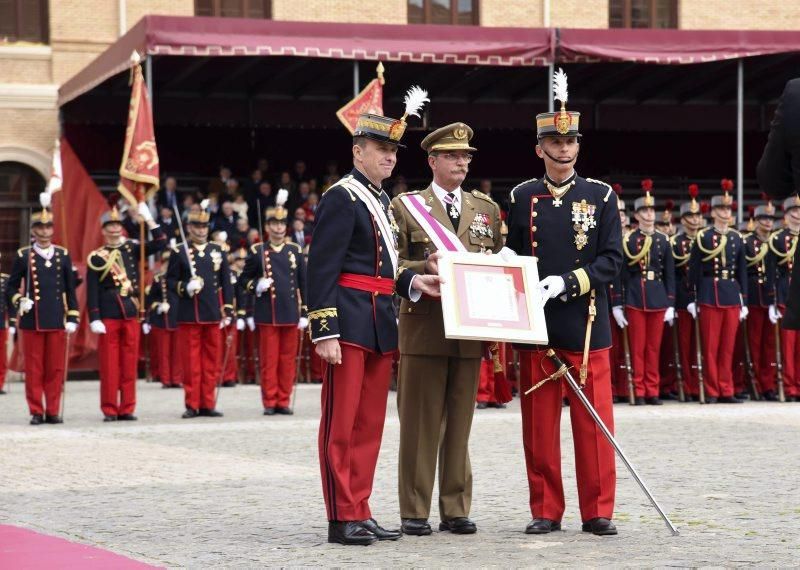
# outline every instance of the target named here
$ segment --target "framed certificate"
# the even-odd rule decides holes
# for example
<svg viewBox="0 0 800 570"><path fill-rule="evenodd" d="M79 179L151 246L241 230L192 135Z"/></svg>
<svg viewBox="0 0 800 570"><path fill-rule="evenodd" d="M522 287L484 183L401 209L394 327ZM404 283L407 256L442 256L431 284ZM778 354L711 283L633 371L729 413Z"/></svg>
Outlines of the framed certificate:
<svg viewBox="0 0 800 570"><path fill-rule="evenodd" d="M507 262L497 255L489 255L478 253L448 252L438 261L439 273L447 282L442 286L442 305L445 334L446 338L539 344L547 344L548 338L543 308L535 289L539 281L536 258L521 255Z"/></svg>

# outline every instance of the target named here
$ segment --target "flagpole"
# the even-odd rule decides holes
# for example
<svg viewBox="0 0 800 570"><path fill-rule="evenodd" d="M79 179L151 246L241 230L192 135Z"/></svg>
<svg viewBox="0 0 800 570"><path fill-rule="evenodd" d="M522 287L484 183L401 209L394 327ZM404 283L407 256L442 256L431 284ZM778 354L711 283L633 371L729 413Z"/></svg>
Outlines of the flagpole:
<svg viewBox="0 0 800 570"><path fill-rule="evenodd" d="M145 284L146 280L145 271L145 246L146 242L145 223L140 213L139 219L140 233L139 254L140 252L139 267L139 317L141 322L144 322L146 313L145 308ZM145 192L141 185L137 183L137 188L136 197L140 196L144 198Z"/></svg>

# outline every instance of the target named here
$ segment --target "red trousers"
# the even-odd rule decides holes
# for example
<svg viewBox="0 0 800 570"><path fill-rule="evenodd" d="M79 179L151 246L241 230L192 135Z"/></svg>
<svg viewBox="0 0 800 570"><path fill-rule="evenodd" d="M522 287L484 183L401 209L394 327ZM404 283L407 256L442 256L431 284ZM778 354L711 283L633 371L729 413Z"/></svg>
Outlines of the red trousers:
<svg viewBox="0 0 800 570"><path fill-rule="evenodd" d="M629 342L635 392L636 397L658 397L660 392L660 352L664 324L663 317L666 310L646 311L626 306L626 316L629 323Z"/></svg>
<svg viewBox="0 0 800 570"><path fill-rule="evenodd" d="M213 409L215 405L215 391L219 379L221 359L220 354L222 345L219 325L215 323L203 324L181 323L178 328L180 351L183 356L183 385L185 393L185 404L188 409Z"/></svg>
<svg viewBox="0 0 800 570"><path fill-rule="evenodd" d="M687 310L676 310L676 325L678 328L678 339L680 359L684 384L684 392L686 396L691 395L695 396L699 395L699 384L696 366L696 350L694 326L694 320L691 315Z"/></svg>
<svg viewBox="0 0 800 570"><path fill-rule="evenodd" d="M748 342L758 387L760 393L770 390L776 391L775 363L776 359L776 352L774 326L769 320L767 307L751 306L746 322L748 337Z"/></svg>
<svg viewBox="0 0 800 570"><path fill-rule="evenodd" d="M7 348L8 330L3 327L0 331L0 390L2 390L5 384L7 369Z"/></svg>
<svg viewBox="0 0 800 570"><path fill-rule="evenodd" d="M182 382L182 364L180 356L181 350L179 342L179 335L177 329L169 330L167 329L152 327L150 336L151 346L151 363L157 363L158 377L163 385L174 386L180 386Z"/></svg>
<svg viewBox="0 0 800 570"><path fill-rule="evenodd" d="M221 349L219 354L220 362L220 367L223 381L227 381L238 382L238 363L237 352L239 331L236 328L236 319L233 319L230 325L220 330L221 339L220 342ZM230 348L227 347L227 343L230 336ZM227 360L224 362L226 353L227 351ZM226 369L222 370L223 363Z"/></svg>
<svg viewBox="0 0 800 570"><path fill-rule="evenodd" d="M65 330L42 331L22 330L25 360L24 364L26 397L31 415L40 415L45 414L53 416L59 415L63 385L66 343L66 334ZM42 405L42 395L46 405Z"/></svg>
<svg viewBox="0 0 800 570"><path fill-rule="evenodd" d="M482 358L481 361L479 377L479 384L476 399L477 402L496 403L495 394L495 382L494 363L492 359Z"/></svg>
<svg viewBox="0 0 800 570"><path fill-rule="evenodd" d="M800 331L781 329L781 342L783 362L783 370L784 390L785 396L800 396ZM785 313L785 307L780 310Z"/></svg>
<svg viewBox="0 0 800 570"><path fill-rule="evenodd" d="M257 332L246 329L238 334L238 348L239 370L242 372L244 381L254 380L256 376L255 354L257 343Z"/></svg>
<svg viewBox="0 0 800 570"><path fill-rule="evenodd" d="M147 348L149 360L149 378L157 382L163 382L161 376L159 350L159 344L157 338L156 327L152 327L150 334L141 336L140 341L142 346Z"/></svg>
<svg viewBox="0 0 800 570"><path fill-rule="evenodd" d="M350 345L342 344L342 363L337 365L326 365L322 388L322 411L318 442L323 491L329 521L351 521L372 518L368 502L372 490L374 475L382 438L392 365L392 354L378 354Z"/></svg>
<svg viewBox="0 0 800 570"><path fill-rule="evenodd" d="M258 325L259 335L259 352L261 356L260 370L262 402L264 408L289 407L297 371L296 360L298 350L299 332L295 325Z"/></svg>
<svg viewBox="0 0 800 570"><path fill-rule="evenodd" d="M613 518L616 478L614 450L577 397L563 379L547 382L529 395L521 395L523 440L530 496L530 507L533 518L544 518L560 522L565 509L561 470L560 425L563 396L569 397L580 511L583 522L599 517ZM595 408L609 430L614 432L609 362L609 349L591 351L588 366L588 376L583 392ZM555 368L542 350L520 352L521 394L553 372ZM559 351L559 356L574 370L575 379L583 358L581 353Z"/></svg>
<svg viewBox="0 0 800 570"><path fill-rule="evenodd" d="M678 325L673 321L672 327L668 323L664 323L660 351L659 360L660 394L678 393L677 382L677 377L675 367L672 328Z"/></svg>
<svg viewBox="0 0 800 570"><path fill-rule="evenodd" d="M139 323L136 318L130 319L102 319L106 329L106 334L98 335L98 354L100 373L100 401L102 414L112 416L134 413L136 401L136 385L139 348Z"/></svg>
<svg viewBox="0 0 800 570"><path fill-rule="evenodd" d="M699 314L700 334L703 342L704 380L706 397L729 397L734 394L733 371L733 359L739 322L740 306L723 307L701 305Z"/></svg>

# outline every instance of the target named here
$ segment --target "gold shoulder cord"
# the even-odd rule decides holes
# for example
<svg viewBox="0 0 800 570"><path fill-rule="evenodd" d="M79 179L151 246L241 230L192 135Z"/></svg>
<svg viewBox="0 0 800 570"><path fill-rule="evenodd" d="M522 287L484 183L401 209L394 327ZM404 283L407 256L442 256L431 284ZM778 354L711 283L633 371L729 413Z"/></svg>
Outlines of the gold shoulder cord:
<svg viewBox="0 0 800 570"><path fill-rule="evenodd" d="M631 266L635 265L641 261L644 257L648 255L652 245L652 236L646 235L641 250L635 254L631 254L628 245L629 237L634 232L628 232L623 239L623 249L626 256L630 260L627 265Z"/></svg>
<svg viewBox="0 0 800 570"><path fill-rule="evenodd" d="M781 232L774 232L769 240L769 248L780 260L777 265L785 265L794 257L798 243L798 237L794 236L792 240L792 244L785 253L778 250L774 245L775 238L779 236Z"/></svg>
<svg viewBox="0 0 800 570"><path fill-rule="evenodd" d="M710 250L704 247L702 243L702 238L705 234L705 230L699 230L697 236L697 245L701 252L707 255L702 261L706 262L711 260L718 256L721 251L721 261L724 266L726 264L725 247L727 243L727 235L722 234L721 237L720 244L715 248Z"/></svg>
<svg viewBox="0 0 800 570"><path fill-rule="evenodd" d="M111 270L113 266L121 257L119 249L115 248L109 253L105 255L101 252L107 251L102 249L96 251L89 255L87 262L88 267L94 271L101 272L100 280L102 281ZM104 259L106 263L96 266L92 264L91 259L96 252L99 257Z"/></svg>
<svg viewBox="0 0 800 570"><path fill-rule="evenodd" d="M687 264L691 253L682 254L680 253L676 253L675 248L677 244L677 238L679 237L677 234L669 238L672 250L673 259L677 262L675 267L682 267Z"/></svg>
<svg viewBox="0 0 800 570"><path fill-rule="evenodd" d="M756 265L762 261L765 257L769 251L769 247L767 243L762 243L760 248L758 252L752 257L745 255L747 263L747 267L751 267Z"/></svg>

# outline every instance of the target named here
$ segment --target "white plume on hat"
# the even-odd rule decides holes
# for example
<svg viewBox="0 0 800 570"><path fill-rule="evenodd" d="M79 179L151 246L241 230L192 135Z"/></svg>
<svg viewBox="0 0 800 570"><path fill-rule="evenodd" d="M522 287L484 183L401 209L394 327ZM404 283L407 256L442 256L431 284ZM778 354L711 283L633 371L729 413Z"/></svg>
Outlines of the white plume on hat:
<svg viewBox="0 0 800 570"><path fill-rule="evenodd" d="M553 79L553 86L554 98L563 104L567 102L568 96L568 88L567 75L560 67L554 74Z"/></svg>
<svg viewBox="0 0 800 570"><path fill-rule="evenodd" d="M209 205L210 201L209 199L204 199L200 202L200 206L202 210L207 210Z"/></svg>
<svg viewBox="0 0 800 570"><path fill-rule="evenodd" d="M51 206L52 195L46 191L39 194L39 199L40 203L43 208L47 208Z"/></svg>
<svg viewBox="0 0 800 570"><path fill-rule="evenodd" d="M289 194L288 190L281 188L278 192L275 201L276 205L281 207L285 204L288 199Z"/></svg>
<svg viewBox="0 0 800 570"><path fill-rule="evenodd" d="M427 91L418 86L412 86L407 92L404 98L405 112L401 120L403 120L408 116L412 115L421 118L419 113L426 102L430 101Z"/></svg>

